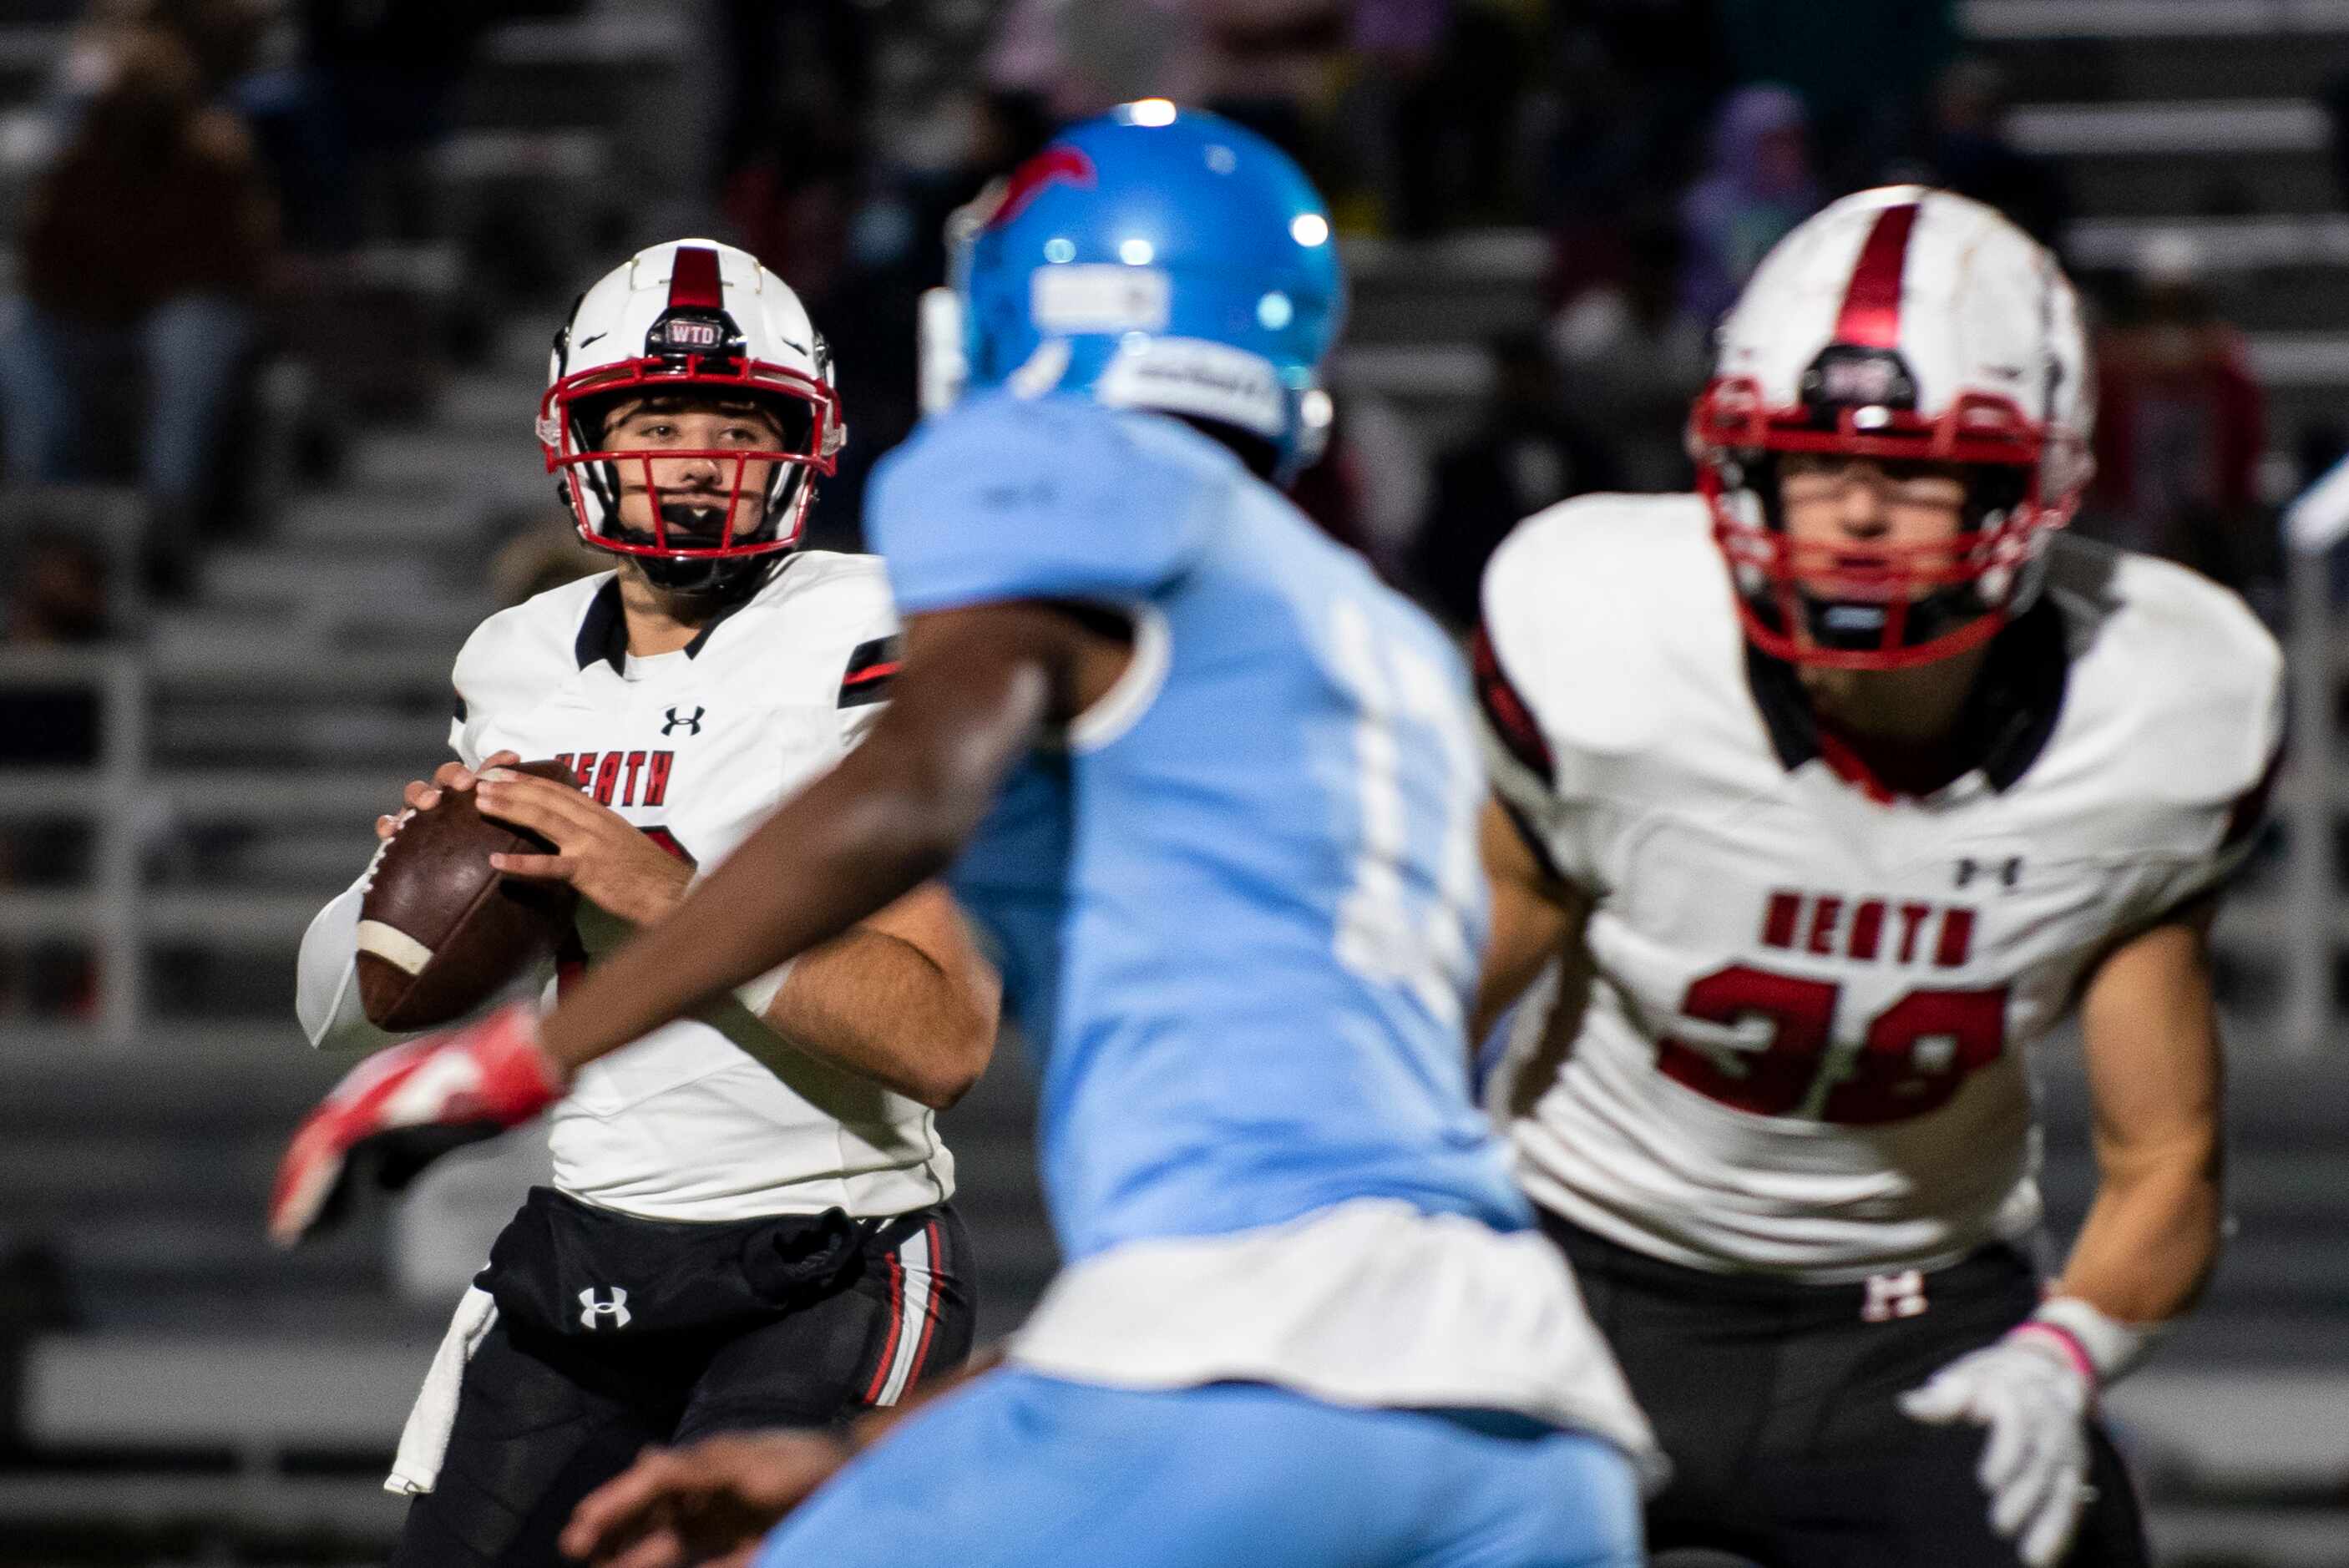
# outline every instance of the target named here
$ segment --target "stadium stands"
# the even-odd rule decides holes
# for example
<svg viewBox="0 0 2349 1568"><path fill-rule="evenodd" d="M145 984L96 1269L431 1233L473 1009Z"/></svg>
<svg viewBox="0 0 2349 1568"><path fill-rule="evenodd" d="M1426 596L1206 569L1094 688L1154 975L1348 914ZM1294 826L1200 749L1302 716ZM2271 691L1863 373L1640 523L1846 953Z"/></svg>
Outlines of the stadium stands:
<svg viewBox="0 0 2349 1568"><path fill-rule="evenodd" d="M404 1305L390 1289L379 1220L285 1258L261 1242L261 1197L283 1133L341 1068L306 1051L290 1017L293 949L305 922L364 861L369 819L444 748L449 660L489 603L486 568L503 533L550 501L529 428L564 287L606 249L648 238L628 200L647 168L639 127L686 48L673 11L651 0L606 0L575 19L513 24L492 34L432 173L448 233L427 242L367 247L319 271L285 316L304 419L325 419L346 442L329 485L279 450L263 492L284 499L265 531L208 556L190 602L151 613L124 605L132 639L95 651L0 654L0 686L67 683L99 692L109 748L86 767L0 769L0 824L80 816L96 825L98 878L87 891L0 889L0 948L60 934L98 953L98 990L85 1017L0 1023L0 1534L67 1562L150 1549L213 1561L369 1561L398 1519L373 1476L438 1334L440 1311ZM2349 385L2349 226L2317 98L2349 45L2349 5L2336 0L1971 0L1961 18L2018 88L2017 140L2061 166L2079 198L2069 251L2087 269L2125 269L2156 235L2190 236L2267 383L2273 448L2338 415ZM2114 1404L2154 1491L2165 1553L2286 1566L2340 1563L2349 1512L2349 1370L2338 1350L2349 1279L2335 1109L2349 1090L2349 1057L2286 1063L2267 1047L2284 935L2307 915L2269 874L2254 882L2220 926L2237 1025L2235 1188L2239 1234L2205 1311ZM1496 331L1537 325L1550 242L1530 232L1470 232L1419 244L1355 243L1353 344L1337 368L1340 390L1389 404L1431 452L1465 430L1492 379L1485 345ZM1030 1159L1025 1085L1009 1062L953 1113L968 1215L981 1252L984 1339L1015 1323L1052 1267ZM77 5L18 1L0 34L0 228L6 223L9 107L38 89ZM2053 1060L2050 1201L2068 1224L2090 1184L2076 1068ZM9 1268L40 1246L61 1253L70 1293L52 1315L7 1316ZM56 503L110 541L140 527L119 496ZM483 251L520 232L541 250L524 264ZM2324 771L2338 815L2349 815L2349 773ZM36 505L0 494L0 528ZM2337 952L2349 945L2349 912L2331 911Z"/></svg>

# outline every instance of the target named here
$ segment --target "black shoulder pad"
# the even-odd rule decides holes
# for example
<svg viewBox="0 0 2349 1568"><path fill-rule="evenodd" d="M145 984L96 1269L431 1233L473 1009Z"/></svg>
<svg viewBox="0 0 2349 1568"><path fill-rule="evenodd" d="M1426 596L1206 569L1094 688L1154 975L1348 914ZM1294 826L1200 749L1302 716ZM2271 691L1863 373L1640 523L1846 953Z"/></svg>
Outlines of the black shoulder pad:
<svg viewBox="0 0 2349 1568"><path fill-rule="evenodd" d="M843 709L885 700L888 686L901 665L901 641L895 635L868 641L858 645L851 655L839 688L837 706Z"/></svg>

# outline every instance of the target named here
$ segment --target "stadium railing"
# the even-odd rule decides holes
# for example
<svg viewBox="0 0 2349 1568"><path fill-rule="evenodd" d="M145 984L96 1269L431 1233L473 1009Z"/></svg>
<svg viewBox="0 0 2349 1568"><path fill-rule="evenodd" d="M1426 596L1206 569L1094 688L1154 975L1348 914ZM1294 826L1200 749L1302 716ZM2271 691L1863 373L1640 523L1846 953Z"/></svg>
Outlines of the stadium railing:
<svg viewBox="0 0 2349 1568"><path fill-rule="evenodd" d="M0 541L11 543L47 535L88 541L106 563L108 617L118 641L87 646L0 647L0 693L87 692L98 707L97 753L86 766L23 766L0 770L0 825L78 820L91 826L90 875L78 888L27 890L0 885L0 937L14 940L60 937L87 940L98 965L95 1022L109 1043L128 1043L144 1018L145 952L140 910L141 801L148 760L152 752L150 670L136 645L147 627L141 555L148 526L146 507L134 492L107 486L14 486L0 494Z"/></svg>
<svg viewBox="0 0 2349 1568"><path fill-rule="evenodd" d="M89 940L97 961L96 1021L108 1042L126 1045L135 1037L144 1014L145 935L140 913L140 854L138 838L148 740L148 674L141 657L122 649L0 648L0 691L87 691L98 705L97 757L88 766L32 767L0 772L0 821L84 820L92 830L91 875L83 888L0 890L0 934L8 938L77 937Z"/></svg>
<svg viewBox="0 0 2349 1568"><path fill-rule="evenodd" d="M2290 627L2289 748L2292 759L2284 806L2291 843L2289 867L2291 922L2285 936L2287 994L2282 1048L2296 1055L2313 1055L2329 1043L2335 1026L2334 965L2336 959L2334 853L2338 671L2333 553L2349 533L2349 459L2344 459L2288 506L2283 518Z"/></svg>

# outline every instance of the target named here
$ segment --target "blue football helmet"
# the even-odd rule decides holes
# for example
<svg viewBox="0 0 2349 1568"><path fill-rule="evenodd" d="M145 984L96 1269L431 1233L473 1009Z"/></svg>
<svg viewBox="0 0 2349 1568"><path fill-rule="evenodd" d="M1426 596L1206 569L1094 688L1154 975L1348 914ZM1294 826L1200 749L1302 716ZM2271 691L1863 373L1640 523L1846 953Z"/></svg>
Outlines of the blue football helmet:
<svg viewBox="0 0 2349 1568"><path fill-rule="evenodd" d="M1341 325L1345 288L1327 211L1309 181L1288 156L1255 133L1216 115L1145 98L1065 130L1015 173L955 245L965 386L1006 386L1025 396L1080 389L1112 406L1146 407L1224 424L1269 444L1281 481L1318 457L1330 416L1319 369Z"/></svg>

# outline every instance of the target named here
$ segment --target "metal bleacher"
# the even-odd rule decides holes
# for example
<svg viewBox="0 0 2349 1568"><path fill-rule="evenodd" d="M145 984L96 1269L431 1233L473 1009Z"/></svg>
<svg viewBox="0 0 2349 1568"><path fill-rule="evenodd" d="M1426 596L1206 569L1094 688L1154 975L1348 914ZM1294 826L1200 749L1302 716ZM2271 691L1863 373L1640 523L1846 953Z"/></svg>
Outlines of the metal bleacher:
<svg viewBox="0 0 2349 1568"><path fill-rule="evenodd" d="M150 615L136 648L84 672L128 705L126 752L69 775L0 773L0 816L93 820L113 890L90 896L0 892L0 937L77 933L109 955L96 1017L57 1025L0 1017L0 1561L20 1547L45 1561L373 1561L399 1515L375 1479L447 1306L395 1290L380 1215L287 1256L265 1249L258 1220L270 1169L287 1130L343 1068L304 1048L290 1018L293 952L304 923L364 862L371 817L444 751L450 659L489 603L483 582L495 519L549 502L530 427L560 295L502 301L473 363L442 366L393 422L360 427L335 486L289 489L267 530L207 558L194 602ZM2124 267L2153 232L2189 232L2269 382L2278 445L2349 394L2349 218L2333 184L2313 96L2349 58L2349 0L1972 0L1961 14L2022 89L2017 137L2063 165L2082 201L2070 248L2084 265ZM2302 913L2265 885L2221 925L2238 992L2234 1188L2239 1233L2205 1310L2113 1404L2152 1490L2164 1559L2335 1568L2349 1561L2349 1263L2334 1109L2349 1098L2349 1059L2287 1057L2273 1040L2278 935ZM600 0L576 19L512 25L491 36L436 171L444 236L362 253L343 279L402 323L444 322L483 231L519 208L568 278L666 224L643 126L677 108L689 42L660 0ZM1386 404L1432 453L1468 423L1489 385L1488 336L1538 319L1543 236L1485 232L1407 247L1353 243L1352 343L1334 372L1341 392ZM948 1119L982 1269L983 1336L1015 1323L1053 1264L1040 1221L1023 1076L1009 1059ZM2049 1056L2050 1196L2059 1232L2077 1222L2093 1179L2077 1065L2060 1047ZM0 109L36 89L75 6L21 5L0 28ZM53 1256L66 1285L11 1346L5 1304Z"/></svg>
<svg viewBox="0 0 2349 1568"><path fill-rule="evenodd" d="M2226 314L2247 332L2280 438L2314 419L2338 420L2344 389L2349 389L2349 319L2340 307L2349 273L2343 192L2332 162L2331 125L2319 99L2349 65L2349 6L2326 0L1974 0L1964 11L1971 32L2009 71L2023 102L2012 126L2019 145L2060 162L2084 214L2070 248L2084 265L2127 266L2142 239L2158 231L2193 238Z"/></svg>

